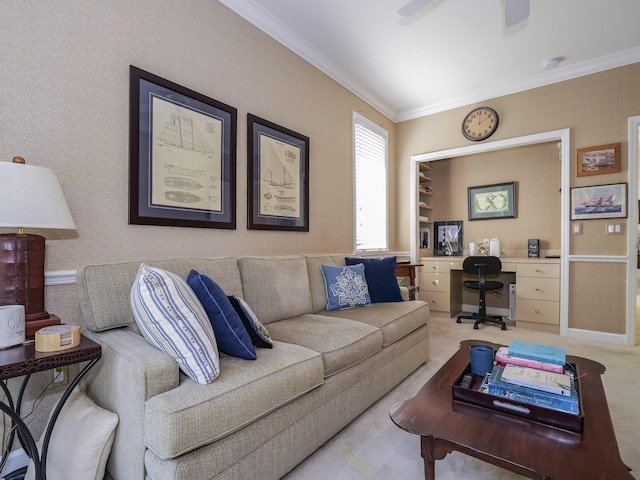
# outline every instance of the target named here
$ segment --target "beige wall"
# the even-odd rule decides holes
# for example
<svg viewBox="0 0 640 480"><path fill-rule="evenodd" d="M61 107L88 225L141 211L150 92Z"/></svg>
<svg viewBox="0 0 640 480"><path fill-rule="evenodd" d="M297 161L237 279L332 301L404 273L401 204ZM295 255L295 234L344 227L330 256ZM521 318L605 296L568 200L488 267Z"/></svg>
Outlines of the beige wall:
<svg viewBox="0 0 640 480"><path fill-rule="evenodd" d="M0 9L0 99L0 160L7 161L19 154L29 162L56 170L78 228L76 232L37 232L47 237L47 271L74 270L84 264L174 257L315 252L351 252L353 247L352 170L352 111L357 111L388 130L391 146L395 141L394 123L306 62L214 0L186 0L175 2L112 0L68 0L52 2L28 1L2 2ZM131 64L237 108L237 230L225 230L128 225L129 68ZM249 112L310 137L310 232L247 231L247 183L246 114ZM46 309L59 315L66 323L80 323L75 285L47 287ZM396 208L395 148L390 149L392 210Z"/></svg>
<svg viewBox="0 0 640 480"><path fill-rule="evenodd" d="M496 109L500 116L500 125L490 141L567 128L571 130L571 186L593 185L628 181L627 148L627 118L640 114L640 63L516 94L493 99L482 103ZM569 326L574 328L624 334L626 317L624 294L625 290L625 270L618 264L600 264L596 267L573 262L568 276L570 301ZM397 124L399 177L403 183L399 190L409 191L410 155L448 149L471 144L461 135L461 123L465 114L477 105L472 105ZM583 220L583 235L570 235L570 255L626 255L626 239L624 235L617 236L605 235L606 220ZM613 143L622 143L622 173L585 177L576 177L576 148ZM405 226L399 243L392 248L409 249L409 194L399 201L397 222L399 230ZM557 195L558 178L550 178L548 182L540 182L539 176L535 188L546 195ZM518 222L525 221L524 212L520 212ZM601 278L606 287L595 288ZM463 200L459 197L452 203L461 205ZM546 238L542 233L532 238ZM635 228L635 220L631 220L631 228ZM462 209L457 215L466 215ZM517 221L499 220L505 223Z"/></svg>

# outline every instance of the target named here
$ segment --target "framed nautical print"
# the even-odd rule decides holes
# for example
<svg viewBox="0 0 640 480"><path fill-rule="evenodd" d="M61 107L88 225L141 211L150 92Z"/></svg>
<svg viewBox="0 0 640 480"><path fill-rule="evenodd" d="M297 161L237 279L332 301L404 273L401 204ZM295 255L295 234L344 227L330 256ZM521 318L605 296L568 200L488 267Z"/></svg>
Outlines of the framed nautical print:
<svg viewBox="0 0 640 480"><path fill-rule="evenodd" d="M596 185L570 188L570 195L571 212L570 217L571 220L582 220L612 218L627 218L627 183L618 183L620 184ZM621 232L609 231L607 233L619 233Z"/></svg>
<svg viewBox="0 0 640 480"><path fill-rule="evenodd" d="M247 131L248 145L248 229L266 230L309 231L309 138L296 132L250 114L248 114L248 127Z"/></svg>
<svg viewBox="0 0 640 480"><path fill-rule="evenodd" d="M237 109L130 65L130 123L129 224L236 229L235 201L236 191L236 131Z"/></svg>

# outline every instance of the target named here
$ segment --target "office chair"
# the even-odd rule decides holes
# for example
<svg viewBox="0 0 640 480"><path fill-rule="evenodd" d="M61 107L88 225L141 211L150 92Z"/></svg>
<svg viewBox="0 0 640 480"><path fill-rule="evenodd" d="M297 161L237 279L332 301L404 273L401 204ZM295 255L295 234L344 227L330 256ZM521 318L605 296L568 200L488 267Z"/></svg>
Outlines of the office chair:
<svg viewBox="0 0 640 480"><path fill-rule="evenodd" d="M487 290L495 290L503 288L504 284L502 282L486 280L486 275L500 273L502 264L499 258L494 256L468 256L463 263L463 269L466 274L478 274L478 280L472 280L464 281L463 285L468 288L479 290L479 312L468 315L458 315L456 322L461 324L461 319L470 319L475 320L473 329L478 329L480 323L488 322L497 324L501 326L501 330L506 330L506 325L501 316L486 314L486 309L485 294Z"/></svg>

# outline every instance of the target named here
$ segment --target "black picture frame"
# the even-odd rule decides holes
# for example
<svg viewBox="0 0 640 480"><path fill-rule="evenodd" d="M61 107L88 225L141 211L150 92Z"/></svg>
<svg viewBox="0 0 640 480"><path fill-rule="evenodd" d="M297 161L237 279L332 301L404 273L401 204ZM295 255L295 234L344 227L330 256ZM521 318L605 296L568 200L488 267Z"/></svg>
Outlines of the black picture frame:
<svg viewBox="0 0 640 480"><path fill-rule="evenodd" d="M260 230L309 231L309 137L251 114L247 116L248 160L248 230Z"/></svg>
<svg viewBox="0 0 640 480"><path fill-rule="evenodd" d="M230 229L236 229L236 132L237 112L235 108L136 67L130 65L130 157L129 180L129 224Z"/></svg>
<svg viewBox="0 0 640 480"><path fill-rule="evenodd" d="M464 241L463 236L463 221L441 221L437 222L434 222L434 232L433 251L435 256L462 256L463 254Z"/></svg>

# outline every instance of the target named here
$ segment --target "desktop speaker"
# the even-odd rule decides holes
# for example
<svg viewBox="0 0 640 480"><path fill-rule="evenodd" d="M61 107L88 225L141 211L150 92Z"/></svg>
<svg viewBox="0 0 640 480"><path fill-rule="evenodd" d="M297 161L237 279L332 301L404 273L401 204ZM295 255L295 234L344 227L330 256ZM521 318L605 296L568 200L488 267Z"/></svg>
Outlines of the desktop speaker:
<svg viewBox="0 0 640 480"><path fill-rule="evenodd" d="M539 256L539 239L529 239L528 242L528 257L534 258L538 258Z"/></svg>

